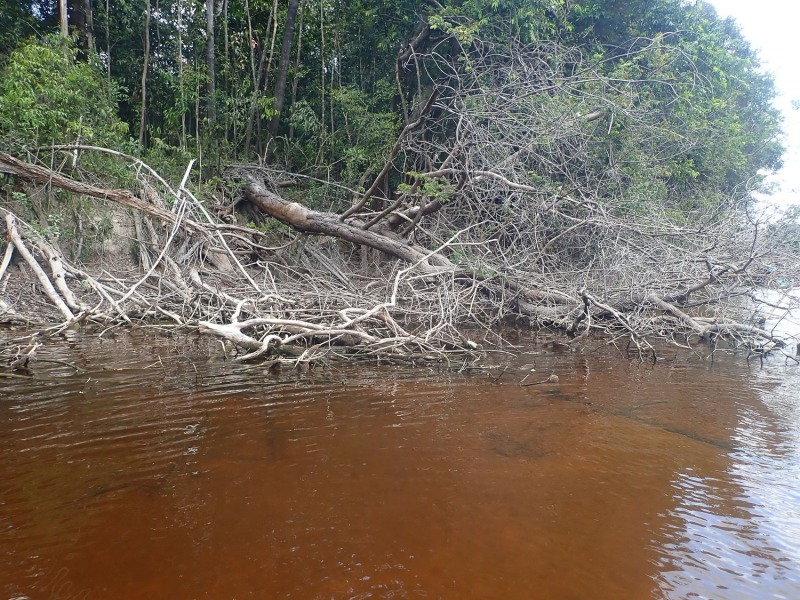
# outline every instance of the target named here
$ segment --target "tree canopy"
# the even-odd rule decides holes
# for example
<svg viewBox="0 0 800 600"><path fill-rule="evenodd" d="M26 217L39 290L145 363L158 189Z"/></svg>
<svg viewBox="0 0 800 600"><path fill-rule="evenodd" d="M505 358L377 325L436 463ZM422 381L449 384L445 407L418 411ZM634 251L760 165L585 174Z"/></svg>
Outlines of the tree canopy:
<svg viewBox="0 0 800 600"><path fill-rule="evenodd" d="M770 103L775 94L770 77L762 71L756 55L732 21L719 19L710 4L683 0L592 1L544 0L403 0L303 0L297 3L280 0L164 0L146 5L145 0L70 0L66 5L72 30L84 61L99 65L120 91L118 115L133 133L144 123L143 151L158 145L204 152L216 161L249 160L268 151L293 169L322 172L356 184L370 168L381 162L393 138L428 92L454 75L453 68L467 65L490 46L492 53L510 55L524 47L545 46L576 56L561 75L572 87L555 90L568 105L579 94L595 100L594 110L608 111L604 125L605 160L624 172L633 190L661 191L663 197L691 196L698 185L728 194L781 163L780 117ZM29 34L43 35L55 28L60 7L53 1L4 0L0 27L1 51L7 64L14 46L42 45ZM626 112L646 113L650 127L663 129L663 140L641 131ZM578 84L570 68L591 63L593 80ZM643 156L657 158L660 164L651 168L641 162ZM92 99L83 108L76 98L74 111L91 111ZM59 95L59 91L43 89L37 95ZM471 83L479 88L488 82L473 78ZM4 79L21 77L19 73L6 72ZM209 118L214 107L221 118Z"/></svg>

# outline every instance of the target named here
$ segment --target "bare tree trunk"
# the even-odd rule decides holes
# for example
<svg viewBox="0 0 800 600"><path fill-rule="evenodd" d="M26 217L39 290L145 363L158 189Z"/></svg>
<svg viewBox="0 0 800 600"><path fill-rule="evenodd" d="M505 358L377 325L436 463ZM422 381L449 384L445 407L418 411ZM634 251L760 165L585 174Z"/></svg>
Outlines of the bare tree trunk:
<svg viewBox="0 0 800 600"><path fill-rule="evenodd" d="M182 150L186 151L186 113L184 103L186 95L184 75L182 46L183 42L182 31L182 15L183 9L182 0L178 0L177 17L177 58L179 80L178 78L180 99L179 99L182 110L181 115L181 128L179 145Z"/></svg>
<svg viewBox="0 0 800 600"><path fill-rule="evenodd" d="M80 49L88 49L87 38L87 12L86 8L89 0L67 0L67 12L69 24L72 28L73 32L77 35L77 44Z"/></svg>
<svg viewBox="0 0 800 600"><path fill-rule="evenodd" d="M156 47L161 47L162 41L160 31L160 21L157 17L155 20L155 35ZM153 14L160 15L161 11L159 4L159 0L155 0L155 13Z"/></svg>
<svg viewBox="0 0 800 600"><path fill-rule="evenodd" d="M107 75L110 83L111 77L111 68L112 56L111 52L110 29L110 13L109 0L106 0L105 10L106 8L105 21L106 44L107 62Z"/></svg>
<svg viewBox="0 0 800 600"><path fill-rule="evenodd" d="M169 210L144 201L127 190L102 188L69 178L45 167L24 162L8 154L0 152L0 172L9 173L29 181L54 186L82 196L87 196L111 201L121 205L154 217L166 223L172 224L176 223L176 215ZM182 222L184 226L199 232L198 224L185 218ZM115 151L105 150L106 153L119 154Z"/></svg>
<svg viewBox="0 0 800 600"><path fill-rule="evenodd" d="M141 80L141 113L139 135L139 145L144 147L146 126L146 103L147 77L150 55L150 27L151 9L150 0L146 0L145 25L144 61Z"/></svg>
<svg viewBox="0 0 800 600"><path fill-rule="evenodd" d="M329 102L330 134L332 137L335 132L334 109L334 94L337 72L339 72L339 78L341 78L341 66L338 60L333 60L331 66L329 80L329 92L328 96ZM339 49L339 20L335 20L333 34L333 57L341 56ZM341 89L341 81L339 86Z"/></svg>
<svg viewBox="0 0 800 600"><path fill-rule="evenodd" d="M252 132L253 126L256 121L256 113L262 80L268 80L271 69L272 59L277 28L277 0L274 0L270 18L264 38L264 45L259 62L258 70L254 79L254 88L250 108L245 138L245 156L249 155L252 137ZM269 56L269 63L266 70L266 76L264 76L264 69L266 54L266 43L269 32L270 22L272 25L272 38Z"/></svg>
<svg viewBox="0 0 800 600"><path fill-rule="evenodd" d="M215 81L215 45L214 22L214 0L206 0L207 24L206 32L207 36L207 45L206 52L208 75L209 79L208 84L207 113L210 127L214 127L216 120L216 113L215 98L216 94Z"/></svg>
<svg viewBox="0 0 800 600"><path fill-rule="evenodd" d="M51 301L58 309L66 320L71 320L75 316L67 305L63 298L57 292L44 271L30 252L25 245L18 231L16 224L16 219L13 214L7 212L5 219L7 226L7 234L10 242L14 244L16 249L25 260L34 272L42 287L45 293Z"/></svg>
<svg viewBox="0 0 800 600"><path fill-rule="evenodd" d="M200 80L196 76L195 81L195 105L194 109L195 131L195 140L198 159L198 170L200 174L200 178L202 178L202 167L203 163L202 152L202 142L200 134L200 126L201 114L200 97L201 91ZM195 64L194 62L195 72L199 72L199 64L197 54L197 48L195 48Z"/></svg>
<svg viewBox="0 0 800 600"><path fill-rule="evenodd" d="M223 24L224 46L224 65L223 69L224 75L224 79L223 83L224 89L224 93L230 96L230 74L231 68L230 51L229 28L229 0L223 0ZM230 115L230 111L224 110L224 135L226 143L230 134L229 130L231 120Z"/></svg>
<svg viewBox="0 0 800 600"><path fill-rule="evenodd" d="M224 51L226 63L227 65L230 61L229 52L230 52L229 25L229 0L224 0L223 11L223 18L224 40Z"/></svg>
<svg viewBox="0 0 800 600"><path fill-rule="evenodd" d="M290 103L290 115L293 110L296 103L299 80L299 68L302 48L303 26L304 15L306 0L302 0L299 11L300 13L300 17L298 31L298 40L294 68L294 75L292 85L292 91ZM290 123L289 136L291 140L294 136L294 128Z"/></svg>
<svg viewBox="0 0 800 600"><path fill-rule="evenodd" d="M320 119L322 130L324 133L325 123L325 52L324 17L323 2L320 2L320 38L321 42L320 47L320 56L321 68L320 72L321 78L320 90L321 98L320 104L321 108Z"/></svg>
<svg viewBox="0 0 800 600"><path fill-rule="evenodd" d="M59 0L58 4L59 10L59 26L60 34L65 37L69 35L68 23L67 0Z"/></svg>
<svg viewBox="0 0 800 600"><path fill-rule="evenodd" d="M270 135L276 136L280 122L280 117L284 104L287 78L291 55L291 48L295 22L299 4L299 0L289 0L288 10L275 86L274 91L275 102L274 113L269 125Z"/></svg>
<svg viewBox="0 0 800 600"><path fill-rule="evenodd" d="M250 58L252 77L253 85L254 89L258 86L255 62L255 54L257 46L257 41L253 32L251 15L248 0L245 0L244 5L247 20L248 30L248 43L250 47Z"/></svg>
<svg viewBox="0 0 800 600"><path fill-rule="evenodd" d="M85 29L86 37L87 49L92 52L96 51L94 34L93 23L93 17L92 0L84 0L84 7L86 22L85 20L86 25Z"/></svg>

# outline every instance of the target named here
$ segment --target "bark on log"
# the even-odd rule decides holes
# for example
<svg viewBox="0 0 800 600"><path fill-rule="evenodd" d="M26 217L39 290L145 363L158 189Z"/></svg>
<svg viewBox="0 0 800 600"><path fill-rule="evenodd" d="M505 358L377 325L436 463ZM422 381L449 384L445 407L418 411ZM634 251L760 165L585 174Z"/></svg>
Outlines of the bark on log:
<svg viewBox="0 0 800 600"><path fill-rule="evenodd" d="M459 270L457 266L446 258L439 255L426 256L428 251L409 244L405 239L385 233L381 234L362 228L363 224L355 220L340 221L338 215L311 210L297 203L287 202L269 190L262 184L251 177L244 189L246 199L269 215L302 232L332 236L356 244L365 245L413 264L419 262L419 269L424 273L436 274L445 271Z"/></svg>
<svg viewBox="0 0 800 600"><path fill-rule="evenodd" d="M424 274L436 274L444 272L455 272L458 280L462 279L466 285L478 285L486 292L498 286L504 287L515 295L517 308L521 314L540 317L538 303L565 305L577 304L578 300L559 292L525 288L508 281L494 283L452 262L440 254L415 245L385 227L377 231L364 229L363 223L355 219L341 220L339 215L311 210L297 203L288 202L266 188L262 183L248 176L244 192L245 198L266 213L301 232L326 235L375 249L414 265Z"/></svg>
<svg viewBox="0 0 800 600"><path fill-rule="evenodd" d="M67 274L62 260L56 251L48 244L41 241L34 241L35 245L39 250L48 260L54 285L61 295L70 309L78 312L88 310L90 307L81 305L66 282L66 278Z"/></svg>

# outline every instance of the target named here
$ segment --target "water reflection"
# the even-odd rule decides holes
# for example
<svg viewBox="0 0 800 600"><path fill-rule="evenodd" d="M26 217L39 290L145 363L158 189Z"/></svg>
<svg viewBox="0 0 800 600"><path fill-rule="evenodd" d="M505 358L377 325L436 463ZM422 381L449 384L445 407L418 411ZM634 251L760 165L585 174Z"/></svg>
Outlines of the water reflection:
<svg viewBox="0 0 800 600"><path fill-rule="evenodd" d="M666 598L764 598L794 599L800 592L797 575L800 571L800 417L796 392L790 394L787 380L774 378L768 369L758 373L755 380L762 385L752 385L761 402L754 405L740 400L736 402L737 422L731 437L734 449L728 454L729 464L721 478L703 476L690 468L678 473L672 484L679 504L669 515L679 520L679 525L667 533L669 541L662 544L666 552L660 563L660 587ZM772 378L772 385L762 384Z"/></svg>
<svg viewBox="0 0 800 600"><path fill-rule="evenodd" d="M419 369L342 367L308 373L274 372L209 359L211 350L196 340L169 342L133 337L110 343L77 336L47 351L78 368L53 363L40 371L48 379L4 381L0 401L0 598L47 598L61 588L63 597L130 598L594 598L800 598L800 429L796 396L797 372L779 362L748 371L742 359L703 361L686 356L650 366L628 361L607 352L558 352L543 342L510 366L501 379L483 374L464 376ZM517 387L529 370L561 377L557 386Z"/></svg>
<svg viewBox="0 0 800 600"><path fill-rule="evenodd" d="M759 316L764 319L763 327L767 330L788 338L793 338L796 343L800 341L800 294L800 288L780 290L762 290L758 296L767 303L759 306ZM787 312L784 308L792 308L792 312Z"/></svg>

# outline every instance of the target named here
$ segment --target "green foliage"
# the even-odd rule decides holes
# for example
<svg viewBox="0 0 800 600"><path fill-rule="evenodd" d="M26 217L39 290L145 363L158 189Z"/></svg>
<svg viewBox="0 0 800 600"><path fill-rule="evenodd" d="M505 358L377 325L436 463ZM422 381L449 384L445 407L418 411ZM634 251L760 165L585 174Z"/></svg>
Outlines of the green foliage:
<svg viewBox="0 0 800 600"><path fill-rule="evenodd" d="M385 155L392 144L399 124L396 114L375 110L380 103L380 97L376 101L357 89L345 86L334 91L333 97L336 109L335 120L341 123L332 136L332 142L341 152L343 163L342 176L345 181L354 182L366 171L374 172L382 168Z"/></svg>
<svg viewBox="0 0 800 600"><path fill-rule="evenodd" d="M361 187L381 169L406 119L434 87L446 91L469 81L476 93L464 101L470 111L498 101L513 82L498 81L495 71L478 73L487 48L500 65L521 48L560 48L571 53L559 74L569 85L531 96L514 117L524 121L525 113L548 114L554 123L573 122L575 139L589 139L589 154L553 169L558 140L543 126L529 152L542 158L521 166L541 190L581 187L623 211L645 212L656 206L677 217L730 196L744 197L766 172L781 165L780 116L771 103L775 93L771 79L762 72L757 57L732 21L720 20L708 3L671 0L320 0L305 2L302 18L298 17L291 56L287 97L278 136L270 138L266 125L275 115L274 87L287 3L278 2L277 23L272 21L272 0L224 3L225 14L217 16L216 103L220 113L214 131L205 117L209 83L206 61L205 4L204 0L161 0L149 24L152 52L148 76L146 159L177 180L191 157L202 158L204 175L220 171L208 168L244 158L242 154L254 91L254 73L264 53L266 67L256 103L253 150L303 172ZM126 124L135 130L140 122L144 27L144 0L116 0L106 15L106 4L94 3L94 35L99 55L57 37L23 44L0 65L0 143L8 147L39 146L78 140L125 148ZM0 0L0 60L29 28L54 27L55 3L33 5L22 0ZM452 191L440 180L424 181L414 193L447 202ZM455 134L444 118L434 143L443 149ZM421 169L427 158L401 156L397 169ZM583 123L571 116L600 110L607 114L595 122ZM489 111L482 125L493 136L501 126ZM327 210L332 202L320 193L309 200ZM411 40L416 40L415 53L402 55Z"/></svg>
<svg viewBox="0 0 800 600"><path fill-rule="evenodd" d="M108 82L97 65L76 60L76 50L71 40L55 35L40 41L31 40L12 53L9 60L0 73L0 138L10 147L36 146L68 143L80 140L84 143L113 145L120 142L127 131L127 127L118 117L115 97L116 91Z"/></svg>
<svg viewBox="0 0 800 600"><path fill-rule="evenodd" d="M474 37L490 38L495 43L505 44L537 42L557 36L560 31L568 27L566 17L570 10L580 10L580 5L566 0L465 0L463 1L452 0L440 4L439 12L431 14L430 21L431 27L442 30L454 36L460 43L469 45Z"/></svg>
<svg viewBox="0 0 800 600"><path fill-rule="evenodd" d="M401 183L398 187L398 192L406 194L413 197L420 198L424 197L433 201L437 201L443 204L447 204L453 196L455 190L453 185L447 181L439 178L426 177L424 174L410 171L406 175L419 180L422 182L415 187L406 183Z"/></svg>
<svg viewBox="0 0 800 600"><path fill-rule="evenodd" d="M266 235L271 236L279 234L289 234L293 231L289 226L274 218L270 218L261 223L255 223L251 221L245 225L249 228L258 231Z"/></svg>
<svg viewBox="0 0 800 600"><path fill-rule="evenodd" d="M275 104L275 98L273 97L260 96L258 100L257 105L260 110L261 115L264 120L268 121L274 117L277 113L276 109L274 108Z"/></svg>
<svg viewBox="0 0 800 600"><path fill-rule="evenodd" d="M319 143L322 138L327 155L335 158L329 168L331 173L344 182L355 183L366 172L376 172L381 169L399 128L398 114L380 109L391 94L389 83L377 82L374 94L367 94L352 86L335 88L331 94L333 111L324 124L306 101L298 102L291 113L290 122L295 129L296 137L288 150L291 161L298 163L306 162L312 157L319 159ZM331 120L335 127L331 131Z"/></svg>
<svg viewBox="0 0 800 600"><path fill-rule="evenodd" d="M596 132L596 162L593 168L599 172L610 167L623 177L606 192L628 210L647 211L657 206L676 216L712 206L728 197L743 203L763 179L764 174L779 167L783 149L780 136L781 118L772 103L775 93L772 81L761 69L758 59L732 21L719 19L713 9L704 2L689 4L676 0L612 0L571 13L572 24L566 39L581 50L586 59L594 62L606 82L581 90L589 97L603 98L611 107L611 120Z"/></svg>
<svg viewBox="0 0 800 600"><path fill-rule="evenodd" d="M454 37L462 46L470 46L473 42L482 25L485 25L485 20L475 21L469 22L465 24L453 24L440 14L432 14L429 19L429 25L431 29L443 31L446 35Z"/></svg>

